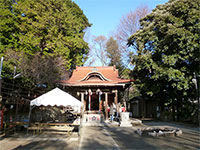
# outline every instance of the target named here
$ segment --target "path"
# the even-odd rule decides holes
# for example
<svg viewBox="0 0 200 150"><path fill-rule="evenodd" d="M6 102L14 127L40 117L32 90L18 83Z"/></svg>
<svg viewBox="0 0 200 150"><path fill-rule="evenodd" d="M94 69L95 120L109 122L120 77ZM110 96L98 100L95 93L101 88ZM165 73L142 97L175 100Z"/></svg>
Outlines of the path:
<svg viewBox="0 0 200 150"><path fill-rule="evenodd" d="M118 150L120 149L118 145L112 137L108 131L107 131L105 126L84 126L82 130L82 135L80 141L79 150L95 150L99 149L108 150Z"/></svg>

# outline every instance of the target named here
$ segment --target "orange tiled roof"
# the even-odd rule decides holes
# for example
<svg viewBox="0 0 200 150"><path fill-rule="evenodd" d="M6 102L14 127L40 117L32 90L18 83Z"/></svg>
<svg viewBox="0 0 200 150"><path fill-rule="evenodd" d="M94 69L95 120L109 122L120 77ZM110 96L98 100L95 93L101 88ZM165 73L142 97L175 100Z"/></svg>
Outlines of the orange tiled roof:
<svg viewBox="0 0 200 150"><path fill-rule="evenodd" d="M62 84L71 85L71 86L96 85L107 85L124 84L128 84L134 80L121 79L118 74L118 70L114 67L116 66L108 66L106 67L76 67L76 69L74 70L72 75L70 79L69 80L65 80L61 81ZM90 79L91 74L92 75L95 74L100 77L98 78L100 79Z"/></svg>

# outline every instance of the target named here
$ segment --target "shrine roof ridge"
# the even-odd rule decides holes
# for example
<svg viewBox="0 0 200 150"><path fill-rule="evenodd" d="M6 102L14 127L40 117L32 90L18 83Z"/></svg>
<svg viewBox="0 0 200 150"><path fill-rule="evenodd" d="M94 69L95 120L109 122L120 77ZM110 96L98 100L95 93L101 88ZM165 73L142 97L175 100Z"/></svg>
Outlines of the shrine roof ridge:
<svg viewBox="0 0 200 150"><path fill-rule="evenodd" d="M74 86L75 85L79 86L86 85L120 85L129 84L134 81L133 80L127 79L123 79L119 77L118 70L115 66L101 66L103 67L97 66L93 66L85 67L87 66L81 67L77 66L75 70L74 69L72 75L69 80L63 80L59 82L62 84Z"/></svg>
<svg viewBox="0 0 200 150"><path fill-rule="evenodd" d="M113 69L114 71L117 70L115 71L119 70L115 68L117 67L115 66L76 66L76 69L74 70L84 70L88 69L86 70L96 69L94 68L102 70L105 69L110 69L108 70Z"/></svg>

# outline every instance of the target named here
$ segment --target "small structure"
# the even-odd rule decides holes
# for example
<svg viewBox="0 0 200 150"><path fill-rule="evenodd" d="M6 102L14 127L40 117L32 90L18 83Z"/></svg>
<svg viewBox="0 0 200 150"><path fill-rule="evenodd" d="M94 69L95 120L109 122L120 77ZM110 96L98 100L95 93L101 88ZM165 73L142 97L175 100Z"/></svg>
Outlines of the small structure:
<svg viewBox="0 0 200 150"><path fill-rule="evenodd" d="M63 91L58 88L56 88L46 93L31 101L30 106L29 116L29 120L30 120L31 110L32 110L34 106L59 106L68 107L72 107L73 111L76 113L80 113L81 111L81 102L77 99L69 94Z"/></svg>
<svg viewBox="0 0 200 150"><path fill-rule="evenodd" d="M108 120L108 107L113 103L118 104L119 100L118 101L119 92L125 92L127 93L126 98L128 98L128 89L132 81L132 80L127 79L123 79L119 77L118 71L115 66L110 66L106 67L76 67L70 79L68 80L63 80L59 82L59 86L60 85L65 89L67 89L73 93L71 94L80 98L83 105L83 108L84 114L105 114L105 119ZM101 118L101 116L92 116L88 117L84 117L90 119ZM89 121L91 120L86 120Z"/></svg>
<svg viewBox="0 0 200 150"><path fill-rule="evenodd" d="M156 118L157 116L156 117L158 110L159 112L158 104L154 102L156 101L146 99L141 97L135 97L131 99L130 99L128 103L130 110L131 114L132 112L132 117L137 118Z"/></svg>

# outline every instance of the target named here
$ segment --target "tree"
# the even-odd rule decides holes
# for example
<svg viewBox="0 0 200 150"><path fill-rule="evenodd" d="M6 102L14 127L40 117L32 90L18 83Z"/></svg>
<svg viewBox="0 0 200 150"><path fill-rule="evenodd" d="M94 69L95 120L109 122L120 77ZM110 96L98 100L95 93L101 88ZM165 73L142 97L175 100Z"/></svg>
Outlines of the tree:
<svg viewBox="0 0 200 150"><path fill-rule="evenodd" d="M187 102L194 97L195 88L192 82L193 73L199 74L199 67L200 27L200 7L199 9L200 1L198 0L170 0L168 3L158 6L148 15L141 20L141 29L139 30L129 38L129 45L135 45L138 47L137 54L133 56L132 62L136 65L132 73L136 80L137 85L140 90L142 95L151 98L159 99L161 105L167 104L171 105L175 115L175 107L176 105L179 120L183 113L182 109L183 104Z"/></svg>
<svg viewBox="0 0 200 150"><path fill-rule="evenodd" d="M119 68L119 71L122 71L122 66L121 55L121 51L119 49L117 41L112 37L110 37L108 41L106 43L106 48L107 56L110 60L109 64L110 66L114 66L115 65L118 70Z"/></svg>
<svg viewBox="0 0 200 150"><path fill-rule="evenodd" d="M81 10L75 3L70 0L58 0L56 1L52 0L48 1L36 0L28 0L26 1L19 1L14 7L15 12L20 22L19 26L20 30L19 40L20 44L20 48L24 51L29 54L34 54L35 52L39 52L43 55L62 56L67 62L66 64L68 69L73 68L77 65L82 65L84 57L88 52L88 47L87 43L83 39L85 29L90 26L86 17Z"/></svg>
<svg viewBox="0 0 200 150"><path fill-rule="evenodd" d="M94 50L94 56L100 61L102 66L103 66L107 65L108 61L107 63L106 50L105 52L106 46L106 42L107 40L105 36L99 35L101 36L93 37L93 44L91 51L92 54L92 49Z"/></svg>
<svg viewBox="0 0 200 150"><path fill-rule="evenodd" d="M6 50L7 49L13 49L18 48L19 45L18 42L19 41L18 36L19 29L18 26L17 18L12 11L13 11L12 5L13 5L12 1L8 0L0 0L0 55L1 57Z"/></svg>
<svg viewBox="0 0 200 150"><path fill-rule="evenodd" d="M65 59L64 61L62 57L43 56L42 56L38 53L37 53L32 57L31 61L30 59L25 59L24 65L20 67L24 76L26 76L33 81L38 84L46 84L46 86L53 87L54 81L56 81L58 79L62 79L66 78L66 69L64 63L65 65ZM42 67L42 72L41 70Z"/></svg>
<svg viewBox="0 0 200 150"><path fill-rule="evenodd" d="M45 72L45 77L39 79L35 75L35 73L42 74L43 70L49 70L50 65L45 65L41 67L46 67L48 68L37 69L37 65L32 64L31 62L36 62L36 55L40 63L47 63L51 61L52 67L59 67L56 72L59 73L56 75L54 74L57 79L61 79L60 73L75 68L76 65L83 65L87 55L89 49L87 43L83 40L85 32L87 27L91 26L83 12L75 3L70 0L61 0L53 1L55 0L46 1L36 0L16 1L16 2L8 0L0 0L0 45L0 49L1 55L5 56L5 63L7 66L5 71L4 69L4 73L10 74L15 66L20 69L19 72L23 72L23 75L33 80L35 84L40 83L45 79L50 79L49 73ZM30 74L28 73L30 68L26 67L30 65L32 68L32 70L38 70L34 73ZM50 85L55 80L48 80ZM15 57L9 57L11 56L17 56ZM59 63L58 59L61 60Z"/></svg>
<svg viewBox="0 0 200 150"><path fill-rule="evenodd" d="M120 23L117 28L117 30L115 34L115 36L119 44L119 47L122 52L124 59L128 61L124 63L129 63L130 61L131 60L127 59L129 57L129 53L134 53L137 48L135 47L128 47L127 42L128 38L137 31L140 27L140 22L139 22L141 18L145 17L149 12L149 8L146 6L141 6L135 9L137 10L133 11L132 11L125 15L121 18Z"/></svg>

